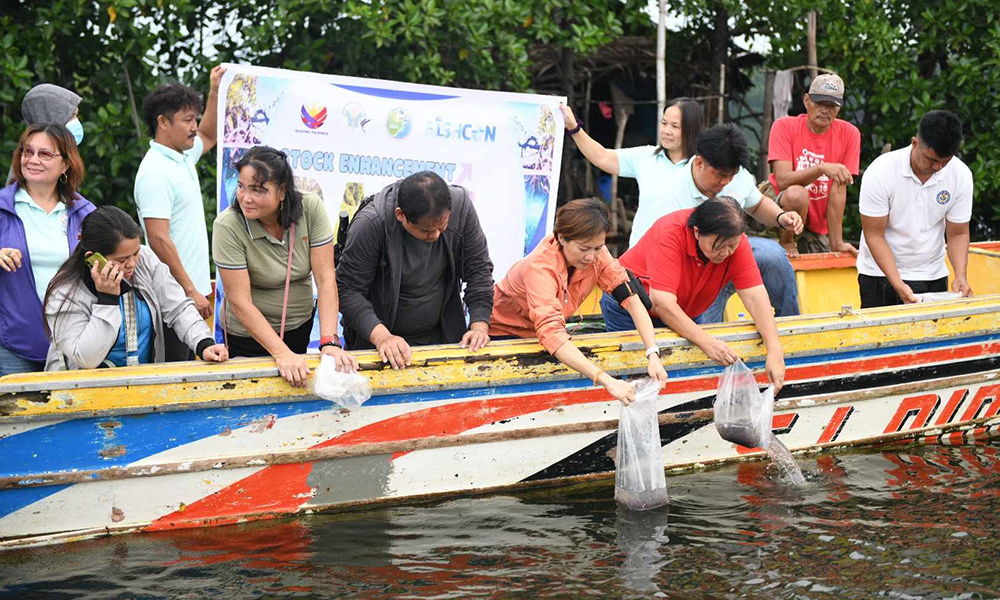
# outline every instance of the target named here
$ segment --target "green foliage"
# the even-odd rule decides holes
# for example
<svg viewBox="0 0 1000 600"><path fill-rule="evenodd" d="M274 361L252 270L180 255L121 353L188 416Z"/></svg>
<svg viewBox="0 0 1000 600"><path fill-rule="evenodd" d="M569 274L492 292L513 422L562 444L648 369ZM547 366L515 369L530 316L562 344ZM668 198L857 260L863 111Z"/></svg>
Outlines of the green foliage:
<svg viewBox="0 0 1000 600"><path fill-rule="evenodd" d="M973 239L984 239L1000 235L1000 206L987 200L1000 193L1000 134L997 127L1000 102L1000 19L995 0L914 0L905 4L891 0L869 0L849 3L838 0L793 3L804 29L805 13L811 7L819 12L818 56L820 64L839 73L845 82L848 97L840 116L856 124L862 130L862 168L879 155L885 143L896 149L910 143L922 115L935 108L955 111L964 124L965 142L959 156L972 168L976 189L973 222ZM771 38L776 50L772 59L777 67L805 63L804 32Z"/></svg>

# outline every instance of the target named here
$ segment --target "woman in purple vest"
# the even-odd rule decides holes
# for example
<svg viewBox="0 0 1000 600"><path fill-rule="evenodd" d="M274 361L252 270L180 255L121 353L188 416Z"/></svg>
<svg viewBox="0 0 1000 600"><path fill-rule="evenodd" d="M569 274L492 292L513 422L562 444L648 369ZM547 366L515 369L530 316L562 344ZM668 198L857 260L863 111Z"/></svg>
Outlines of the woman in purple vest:
<svg viewBox="0 0 1000 600"><path fill-rule="evenodd" d="M13 175L8 186L0 190L0 376L13 373L39 371L43 369L49 345L45 329L42 300L49 281L77 245L82 220L96 208L77 192L84 175L84 168L73 135L63 124L29 124L12 158Z"/></svg>

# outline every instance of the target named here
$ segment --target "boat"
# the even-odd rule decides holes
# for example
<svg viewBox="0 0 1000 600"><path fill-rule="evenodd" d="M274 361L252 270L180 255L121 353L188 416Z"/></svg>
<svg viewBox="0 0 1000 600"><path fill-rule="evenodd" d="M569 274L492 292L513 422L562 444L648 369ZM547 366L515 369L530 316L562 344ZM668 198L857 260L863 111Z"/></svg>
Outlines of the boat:
<svg viewBox="0 0 1000 600"><path fill-rule="evenodd" d="M549 356L535 340L496 341L476 354L445 345L415 348L412 367L396 371L381 363L375 352L356 353L374 394L362 407L349 410L284 383L270 359L239 359L220 364L195 362L80 371L13 375L0 379L0 549L58 543L123 533L215 526L322 511L346 510L613 477L618 405L608 394ZM773 431L792 452L805 453L899 441L957 444L997 435L1000 421L1000 243L982 243L970 250L969 278L977 295L965 299L859 310L853 258L844 254L808 255L795 260L803 316L777 319L787 365L786 384L774 404ZM721 440L712 422L712 403L721 369L683 338L664 328L656 336L670 380L657 400L665 469L677 471L763 457L760 449L743 448ZM578 347L606 371L617 376L638 377L645 373L644 347L636 332L573 335ZM764 347L752 323L740 319L736 300L726 310L733 320L710 326L711 333L726 341L764 381Z"/></svg>

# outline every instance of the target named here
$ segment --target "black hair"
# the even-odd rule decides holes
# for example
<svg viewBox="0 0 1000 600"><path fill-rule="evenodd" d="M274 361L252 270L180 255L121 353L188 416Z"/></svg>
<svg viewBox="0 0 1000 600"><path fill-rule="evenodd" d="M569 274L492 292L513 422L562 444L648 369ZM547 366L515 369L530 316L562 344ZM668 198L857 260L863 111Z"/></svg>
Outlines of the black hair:
<svg viewBox="0 0 1000 600"><path fill-rule="evenodd" d="M251 166L255 171L254 184L258 186L263 186L272 180L278 189L285 187L285 196L278 209L278 223L286 229L301 218L303 211L302 195L295 187L293 172L286 153L268 146L255 146L244 153L235 164L235 168L238 174L244 167ZM230 204L234 211L243 214L235 195Z"/></svg>
<svg viewBox="0 0 1000 600"><path fill-rule="evenodd" d="M919 123L918 132L918 139L925 145L929 147L941 158L950 158L956 154L963 140L962 125L956 114L943 110L934 110L925 114Z"/></svg>
<svg viewBox="0 0 1000 600"><path fill-rule="evenodd" d="M447 184L440 176L431 171L422 171L409 176L401 182L397 191L397 205L410 223L428 216L432 218L436 218L451 210L451 194Z"/></svg>
<svg viewBox="0 0 1000 600"><path fill-rule="evenodd" d="M736 124L726 123L716 125L701 132L698 136L696 144L696 154L704 159L709 166L725 173L734 173L741 167L746 167L750 160L750 153L745 136Z"/></svg>
<svg viewBox="0 0 1000 600"><path fill-rule="evenodd" d="M685 97L679 97L670 102L665 109L664 114L669 107L677 106L681 112L681 125L682 147L684 158L692 158L696 153L696 141L703 128L703 108L698 101ZM667 151L659 142L653 155Z"/></svg>
<svg viewBox="0 0 1000 600"><path fill-rule="evenodd" d="M566 240L583 239L589 239L600 233L608 234L611 228L609 213L605 202L594 197L572 200L559 208L556 213L553 234L562 235Z"/></svg>
<svg viewBox="0 0 1000 600"><path fill-rule="evenodd" d="M158 122L158 118L161 114L171 121L176 113L189 107L199 113L205 109L201 97L194 89L177 83L172 83L158 87L147 95L143 100L142 105L143 117L150 131L150 135L155 138Z"/></svg>
<svg viewBox="0 0 1000 600"><path fill-rule="evenodd" d="M742 207L734 198L720 195L706 201L696 207L688 217L687 226L692 229L697 227L700 235L717 235L716 246L726 240L742 235L746 230L746 224Z"/></svg>
<svg viewBox="0 0 1000 600"><path fill-rule="evenodd" d="M114 254L122 240L139 239L142 233L140 226L129 214L114 206L100 206L85 217L81 225L80 240L75 249L55 274L48 284L44 298L43 311L54 290L69 282L74 282L77 286L89 275L90 269L84 261L88 252L95 252L106 256Z"/></svg>

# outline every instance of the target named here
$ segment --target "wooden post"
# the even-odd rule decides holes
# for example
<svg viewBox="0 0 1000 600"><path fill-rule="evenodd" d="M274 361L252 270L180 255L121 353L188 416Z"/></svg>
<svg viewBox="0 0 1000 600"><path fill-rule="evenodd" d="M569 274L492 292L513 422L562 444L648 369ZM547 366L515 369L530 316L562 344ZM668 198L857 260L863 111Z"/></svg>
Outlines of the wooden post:
<svg viewBox="0 0 1000 600"><path fill-rule="evenodd" d="M666 0L659 0L659 14L657 30L656 63L657 89L657 143L659 143L660 137L660 125L666 106L666 32L665 23L667 16L667 9Z"/></svg>
<svg viewBox="0 0 1000 600"><path fill-rule="evenodd" d="M623 143L625 130L628 120L634 112L634 101L622 91L619 87L612 83L610 87L614 110L614 116L616 124L615 150L621 149ZM618 176L613 174L611 186L611 208L610 212L612 231L617 235L622 224L619 219L619 213L624 216L623 204L618 197Z"/></svg>
<svg viewBox="0 0 1000 600"><path fill-rule="evenodd" d="M810 75L812 81L818 76L818 72L816 68L818 64L817 55L817 13L813 11L808 12L807 31L808 65L810 68Z"/></svg>
<svg viewBox="0 0 1000 600"><path fill-rule="evenodd" d="M718 118L717 122L720 124L724 122L725 108L725 90L726 66L725 62L720 63L720 79L719 90L718 113Z"/></svg>
<svg viewBox="0 0 1000 600"><path fill-rule="evenodd" d="M769 135L773 120L773 106L775 71L770 69L765 72L765 83L763 107L761 123L761 131L759 157L758 174L757 180L762 181L768 177L769 173L769 167L767 159L769 147Z"/></svg>
<svg viewBox="0 0 1000 600"><path fill-rule="evenodd" d="M588 68L583 109L578 113L585 119L589 118L591 106L592 90L592 73ZM583 161L585 172L585 194L595 194L595 189L593 173L594 168L588 160Z"/></svg>

